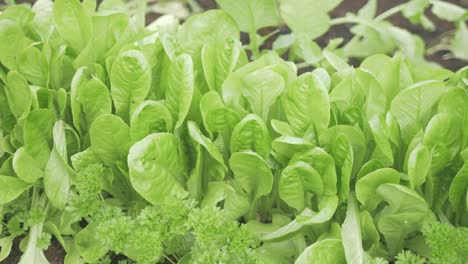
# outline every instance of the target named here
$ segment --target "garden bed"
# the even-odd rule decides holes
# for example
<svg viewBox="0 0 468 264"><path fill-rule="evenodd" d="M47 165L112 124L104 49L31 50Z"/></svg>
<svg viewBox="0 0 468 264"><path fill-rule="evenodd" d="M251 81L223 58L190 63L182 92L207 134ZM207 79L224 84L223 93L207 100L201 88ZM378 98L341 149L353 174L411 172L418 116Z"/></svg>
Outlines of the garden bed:
<svg viewBox="0 0 468 264"><path fill-rule="evenodd" d="M209 44L210 35L201 44L192 31L204 32L194 24L187 22L191 28L182 34L182 39L194 41L196 48L181 45L180 49L189 54L182 54L170 44L173 39L163 39L159 50L150 45L146 46L140 42L139 50L125 51L124 45L135 45L130 40L120 46L117 38L108 57L93 53L87 43L79 43L83 39L67 33L67 28L58 28L64 39L53 39L57 42L72 43L62 55L69 59L72 70L83 69L68 76L56 68L63 79L44 80L27 71L23 71L5 55L0 70L5 72L6 84L17 78L34 87L47 86L53 87L50 97L51 121L49 140L54 147L46 155L65 155L58 159L71 169L69 177L75 181L78 176L88 177L89 170L98 171L102 177L110 170L125 179L117 193L113 181L101 183L93 198L106 200L111 208L119 208L118 219L129 225L143 236L146 231L137 226L149 225L143 207L149 207L148 211L168 204L181 211L178 220L189 221L176 227L177 231L184 228L185 233L175 234L187 237L191 250L177 248L188 255L181 256L171 251L165 255L168 246L160 246L161 254L151 260L162 259L169 264L182 259L188 264L193 256L204 257L197 247L202 247L192 240L211 231L197 225L196 221L211 221L229 226L233 239L244 242L237 234L246 234L246 248L236 248L231 252L241 252L246 260L254 250L266 260L270 254L257 250L268 244L267 250L274 250L276 240L307 249L301 254L284 253L283 259L305 261L314 249L312 241L323 247L338 247L347 261L353 254L350 249L356 250L362 259L369 256L375 261L388 257L391 263L403 257L425 260L430 258L427 248L415 247L425 235L439 242L430 235L445 227L424 227L418 222L438 220L461 228L447 227L456 237L467 224L465 208L459 209L467 202L460 199L467 191L462 178L459 188L452 183L461 178L466 171L466 143L467 126L456 126L468 121L463 114L466 95L466 70L453 74L467 65L463 58L458 58L447 50L437 50L441 45L453 40L456 29L455 23L444 20L427 9L424 14L434 23L434 30L430 31L409 21L399 12L386 19L395 26L420 36L429 51L420 57L409 58L398 42L388 53L401 50L393 57L371 55L366 58L348 57L339 47L329 47L330 41L341 37L346 44L353 39L352 30L358 30L353 23L336 23L324 34L320 34L313 40L321 47L328 47L322 52L319 48L320 58L313 57L314 48L305 49L298 34L285 25L264 27L256 32L262 36L273 34L256 48L250 40L254 32L240 34L241 43L227 42L231 49L249 47L245 56L241 51L230 64L210 68L211 58L218 58L220 64L227 62L217 52L224 49L215 42ZM79 183L63 183L72 191L65 197L57 197L61 190L41 177L52 177L56 171L48 176L38 176L35 183L27 181L34 168L25 173L14 164L18 161L11 158L11 167L0 165L20 178L20 182L35 190L31 195L39 201L50 200L50 206L67 216L65 208L69 209L68 196L80 196L83 188ZM17 121L7 133L12 143L8 155L21 158L28 140L14 140L28 124L36 129L33 118L27 118L31 107L37 114L43 102L39 101L25 109L8 98L12 113L4 114ZM97 211L75 219L74 227L63 227L64 235L79 241L82 252L91 259L95 258L83 242L87 237L86 229L92 224L96 228L103 213L95 208L78 208ZM375 248L363 244L353 249L355 238L346 236L346 231L337 236L342 229L361 234L359 223L360 211L369 213L368 219L379 222L380 238L377 230L361 230L378 238L362 238L365 243L376 243ZM388 211L416 220L404 238L417 241L397 241L385 225L394 224ZM298 75L283 61L276 57L260 57L261 52L273 49L277 44L278 37L290 35L296 38L294 43L278 49L282 59L292 61L299 68ZM356 13L366 4L366 0L346 0L329 12L331 18L343 18L348 13ZM53 235L50 246L43 253L51 264L63 263L66 253L52 229L48 229ZM157 169L145 167L148 162L157 162L160 167L167 167L171 174L162 169L156 173L169 177L167 190L145 176ZM140 249L132 239L132 248L109 254L106 259L116 263L120 260L140 257ZM238 207L247 207L243 212L232 212L233 224L219 218L218 207L229 207L228 199L237 199ZM21 234L14 241L10 255L2 263L18 263L22 255L19 243L25 234ZM302 178L301 186L304 196L300 198L287 185L296 183L303 173L316 181L310 185ZM380 0L377 9L377 15L405 2ZM244 95L237 95L235 84L241 84L245 87L261 87L266 92L259 95L251 91L243 91ZM132 92L126 92L128 82L137 87L148 87L148 91L141 96L132 97ZM415 203L416 216L398 206L392 207L395 203L404 203L405 198ZM216 110L223 111L224 122L211 124L207 116ZM164 199L148 191L147 184L159 190L165 195L180 198L183 202ZM216 3L211 0L199 0L198 5L204 10L217 9ZM453 141L442 142L450 148L439 151L438 141L444 141L439 135L453 136ZM170 177L174 171L191 178L182 184ZM203 204L213 205L215 212L198 208L186 196ZM124 190L133 200L127 204L119 200L118 192ZM247 178L249 168L265 181L258 183ZM101 89L102 94L79 97L73 89L81 89L83 94ZM147 13L145 24L149 24L164 14ZM332 213L327 219L316 223L315 215L318 210L323 214ZM206 181L214 182L226 190L222 193L216 193ZM145 107L159 113L158 119L144 115ZM145 53L148 62L136 65L125 65L129 62L141 61L140 54ZM216 173L225 174L227 179L204 179L204 174L216 177ZM464 8L468 6L467 0L448 1ZM387 194L393 192L404 197L403 201L396 201ZM90 148L84 149L74 146L73 137ZM80 159L97 163L80 169ZM396 73L389 65L398 65L397 82L390 82ZM442 171L448 175L451 182L443 182L439 175ZM423 98L426 91L437 94L436 99ZM105 251L119 251L113 236L113 244ZM303 96L319 106L311 110ZM438 189L427 178L433 177L442 187ZM315 90L309 94L299 89L310 86ZM122 152L117 145L121 142L130 146ZM116 231L111 219L107 219L110 232ZM443 69L433 69L429 62L437 62ZM127 78L135 72L142 75L128 81ZM353 86L356 98L345 91ZM99 145L108 139L112 142L111 146ZM335 179L327 183L322 173ZM413 97L422 102L415 103L405 100ZM173 163L164 161L165 156L178 161ZM447 125L454 126L453 132L444 130ZM219 14L222 23L231 19ZM127 129L129 136L115 133ZM223 74L223 70L227 71L220 84L218 76ZM193 102L200 104L200 110L194 110ZM377 176L384 180L378 184L373 180ZM442 164L436 164L439 155L443 156ZM264 94L277 92L273 99ZM156 90L157 85L165 86L164 91ZM159 53L155 55L147 50L154 48ZM47 192L48 188L56 188L53 194ZM162 79L157 82L150 80L156 76ZM307 224L294 220L302 217ZM417 115L410 112L418 106ZM157 153L159 149L167 150L167 153ZM95 104L95 97L104 100ZM343 131L333 128L347 126ZM94 103L98 110L91 108L90 103ZM230 32L210 32L222 35ZM330 230L325 230L325 224L330 224ZM80 230L70 235L72 228ZM21 0L16 3L35 3ZM67 149L75 154L67 156ZM360 165L353 169L353 161ZM25 132L25 138L34 136ZM41 197L40 188L46 188ZM373 198L382 203L373 204ZM44 47L42 53L50 55ZM260 66L248 68L258 62ZM398 87L398 91L391 91L392 87ZM236 140L249 142L236 144ZM232 250L227 246L219 250ZM448 194L450 187L450 199L441 190ZM317 229L308 228L314 223ZM291 239L292 235L300 237L295 240ZM197 81L203 83L196 89ZM161 213L160 218L170 217ZM29 231L38 223L31 224ZM32 155L30 162L38 157ZM418 70L419 65L427 70ZM204 69L193 69L194 65ZM67 129L73 133L65 135ZM54 122L55 115L61 116ZM379 97L384 89L386 94ZM299 231L305 232L301 238ZM180 92L179 87L187 89ZM213 23L214 28L221 26Z"/></svg>

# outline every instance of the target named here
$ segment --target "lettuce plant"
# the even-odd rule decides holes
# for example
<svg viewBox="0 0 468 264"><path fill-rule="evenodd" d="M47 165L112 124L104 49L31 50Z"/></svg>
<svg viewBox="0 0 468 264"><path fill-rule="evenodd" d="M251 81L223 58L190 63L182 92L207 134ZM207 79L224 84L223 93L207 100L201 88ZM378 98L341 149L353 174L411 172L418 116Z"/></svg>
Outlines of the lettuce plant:
<svg viewBox="0 0 468 264"><path fill-rule="evenodd" d="M7 259L18 240L22 255L19 263L49 263L44 251L54 242L65 250L64 263L107 263L121 259L139 263L356 263L465 263L468 248L468 66L453 72L425 60L419 38L386 22L386 18L398 12L429 29L433 26L423 11L429 6L436 15L458 25L450 49L455 56L466 59L466 9L441 1L409 1L379 15L375 15L376 1L371 0L357 14L333 19L328 13L342 1L245 1L217 1L223 10L213 10L191 16L181 24L174 17L166 16L145 25L145 0L130 8L119 0L105 0L97 8L96 1L60 0L39 0L33 6L11 5L0 14L0 232L0 261ZM354 39L342 45L335 40L322 50L314 41L334 24L353 23ZM259 45L272 35L258 36L258 29L282 24L289 26L291 33L278 37L275 50L262 50ZM240 40L240 31L249 33L250 44L244 48ZM350 66L346 60L351 57L363 58L359 66ZM313 65L312 71L298 74L298 66ZM289 62L280 57L287 48Z"/></svg>

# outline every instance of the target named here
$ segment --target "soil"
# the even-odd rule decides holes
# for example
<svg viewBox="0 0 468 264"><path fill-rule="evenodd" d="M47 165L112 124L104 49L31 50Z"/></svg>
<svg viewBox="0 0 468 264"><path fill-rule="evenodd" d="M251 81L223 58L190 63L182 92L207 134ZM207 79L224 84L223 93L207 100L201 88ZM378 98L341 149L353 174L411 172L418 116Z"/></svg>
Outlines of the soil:
<svg viewBox="0 0 468 264"><path fill-rule="evenodd" d="M436 27L435 31L431 32L425 30L420 26L413 25L407 20L400 15L395 15L388 19L395 25L399 27L404 28L413 33L417 34L423 38L427 48L439 42L441 38L454 32L454 28L451 23L441 20L428 11L427 16L435 23ZM455 71L467 65L467 62L446 56L447 52L440 51L434 54L428 55L427 59L437 62L444 67ZM339 25L331 28L324 36L320 37L317 41L321 46L325 46L330 39L340 37L349 40L352 36L349 25ZM361 8L368 0L345 0L335 9L331 13L331 17L341 17L345 15L349 12L355 12ZM63 263L65 252L56 240L52 240L51 246L45 253L47 258L51 264L59 264ZM378 14L406 1L398 0L380 0L378 3ZM15 244L10 255L3 263L10 264L18 263L21 253L18 247L18 243ZM205 10L218 8L214 0L198 0L199 5ZM468 8L468 0L449 0L449 2ZM270 38L261 48L267 48L271 47L274 38ZM147 21L150 22L157 18L160 15L151 14L147 16ZM36 2L33 0L17 0L16 3L31 3ZM242 39L243 43L248 43L248 36L243 34ZM272 29L267 29L260 32L262 34L266 34L272 31ZM281 33L285 33L289 30L285 27L280 28ZM5 1L0 1L1 5ZM357 63L355 60L351 63Z"/></svg>

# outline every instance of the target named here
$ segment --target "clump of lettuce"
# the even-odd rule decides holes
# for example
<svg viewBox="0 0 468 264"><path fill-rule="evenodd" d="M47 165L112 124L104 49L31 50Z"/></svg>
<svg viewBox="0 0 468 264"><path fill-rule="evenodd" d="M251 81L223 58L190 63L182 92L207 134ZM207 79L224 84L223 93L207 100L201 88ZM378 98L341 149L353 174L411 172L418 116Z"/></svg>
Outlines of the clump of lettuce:
<svg viewBox="0 0 468 264"><path fill-rule="evenodd" d="M121 1L107 0L97 6L95 1L61 0L39 0L32 6L12 5L0 14L0 217L0 262L8 257L17 240L23 253L19 263L49 263L44 253L51 243L59 243L66 253L64 263L107 263L112 259L127 259L140 263L400 263L463 263L467 257L468 191L468 67L452 72L424 60L422 51L409 49L391 54L399 47L421 47L403 38L401 43L383 41L391 46L373 50L387 33L409 36L381 20L400 10L416 23L429 24L418 1L411 1L380 16L375 16L375 1L370 1L358 15L331 19L328 13L341 1L301 1L298 5L284 1L218 1L223 10L213 10L192 16L182 23L167 15L146 26L144 0L138 6L128 6ZM312 41L326 32L332 24L358 22L353 31L358 37L343 47L336 40L323 50ZM278 50L259 50L260 45L268 36L257 36L258 29L284 23L292 29L291 43ZM463 33L466 10L438 1L430 1L436 13L458 24L457 36ZM240 31L249 33L251 41L246 49L240 41ZM311 70L299 75L297 61L314 66ZM347 57L363 57L359 67L347 64ZM280 58L282 49L289 49L291 62ZM356 55L349 51L373 53Z"/></svg>

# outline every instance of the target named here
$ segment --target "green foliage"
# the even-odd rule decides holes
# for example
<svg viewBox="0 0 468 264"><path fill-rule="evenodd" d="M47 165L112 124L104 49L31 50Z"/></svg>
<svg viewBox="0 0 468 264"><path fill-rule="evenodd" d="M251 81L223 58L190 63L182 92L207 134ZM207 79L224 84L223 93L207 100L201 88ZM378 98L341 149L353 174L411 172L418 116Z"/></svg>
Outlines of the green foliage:
<svg viewBox="0 0 468 264"><path fill-rule="evenodd" d="M239 226L237 222L228 220L218 208L208 208L206 209L199 209L192 212L189 216L189 222L193 229L193 233L195 237L195 241L191 253L191 263L210 263L214 262L227 263L256 263L255 253L252 249L257 247L257 241L244 226Z"/></svg>
<svg viewBox="0 0 468 264"><path fill-rule="evenodd" d="M221 9L191 15L182 23L172 16L164 16L145 26L145 13L171 3L147 1L93 0L40 0L32 5L6 5L0 14L0 225L0 262L6 261L18 242L22 253L19 264L49 264L44 251L61 246L66 254L60 261L66 264L117 262L122 263L244 263L248 264L323 263L380 264L466 263L468 248L468 66L452 72L426 60L426 53L439 47L449 50L452 56L466 60L467 10L449 2L410 0L378 15L376 0L371 0L355 14L331 17L341 0L262 0L216 1ZM387 18L399 12L412 23L430 30L435 27L426 15L427 10L456 27L443 44L426 50L421 38L391 24ZM352 40L331 39L326 47L319 47L317 39L338 24L351 24ZM250 34L248 46L241 43L240 31ZM271 49L263 42L280 33ZM259 36L267 27L276 27L270 34Z"/></svg>
<svg viewBox="0 0 468 264"><path fill-rule="evenodd" d="M395 264L425 264L426 262L426 260L422 257L418 256L414 254L410 251L401 251L396 257L396 259Z"/></svg>
<svg viewBox="0 0 468 264"><path fill-rule="evenodd" d="M453 227L448 224L436 223L431 223L426 225L425 225L422 231L431 250L431 255L430 260L434 263L462 263L467 259L468 245L468 229L464 227Z"/></svg>

